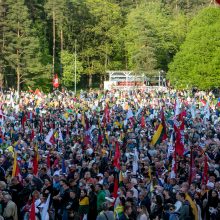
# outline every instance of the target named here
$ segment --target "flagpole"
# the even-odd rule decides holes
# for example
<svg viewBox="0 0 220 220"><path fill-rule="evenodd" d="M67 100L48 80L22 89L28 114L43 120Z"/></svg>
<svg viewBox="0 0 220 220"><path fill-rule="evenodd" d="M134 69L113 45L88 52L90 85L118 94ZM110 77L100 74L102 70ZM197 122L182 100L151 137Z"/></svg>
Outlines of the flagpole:
<svg viewBox="0 0 220 220"><path fill-rule="evenodd" d="M77 57L76 50L76 45L77 41L75 38L75 59L74 72L74 76L75 86L75 90L74 88L75 92L75 97L76 95L76 75L77 65L76 61Z"/></svg>

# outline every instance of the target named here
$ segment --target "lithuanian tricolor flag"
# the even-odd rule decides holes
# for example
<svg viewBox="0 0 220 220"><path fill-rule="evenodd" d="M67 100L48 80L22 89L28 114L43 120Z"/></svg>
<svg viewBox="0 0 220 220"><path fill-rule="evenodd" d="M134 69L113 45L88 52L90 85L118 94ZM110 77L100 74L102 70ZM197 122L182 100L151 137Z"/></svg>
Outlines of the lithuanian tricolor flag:
<svg viewBox="0 0 220 220"><path fill-rule="evenodd" d="M17 160L17 152L14 152L14 159L12 173L12 177L14 177L18 176L20 172L19 169L19 168Z"/></svg>
<svg viewBox="0 0 220 220"><path fill-rule="evenodd" d="M159 144L162 140L162 139L164 132L164 128L162 124L163 123L159 124L159 125L156 131L153 136L150 144L153 145Z"/></svg>
<svg viewBox="0 0 220 220"><path fill-rule="evenodd" d="M165 118L163 109L161 112L161 122L157 128L157 129L151 141L151 145L155 145L161 143L161 141L167 139L166 126Z"/></svg>

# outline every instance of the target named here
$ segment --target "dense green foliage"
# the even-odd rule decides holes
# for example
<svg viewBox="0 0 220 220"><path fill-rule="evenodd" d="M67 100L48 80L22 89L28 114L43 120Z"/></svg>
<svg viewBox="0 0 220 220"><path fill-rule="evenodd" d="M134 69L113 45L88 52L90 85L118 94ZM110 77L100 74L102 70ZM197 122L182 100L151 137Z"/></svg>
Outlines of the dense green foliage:
<svg viewBox="0 0 220 220"><path fill-rule="evenodd" d="M219 54L216 48L218 45L217 40L211 37L218 28L218 24L211 21L212 18L219 9L211 9L207 11L202 11L203 8L209 7L211 0L81 0L0 0L0 86L25 89L29 86L33 88L50 89L53 72L58 74L63 86L70 88L74 87L74 54L76 45L77 57L77 84L82 80L83 84L91 87L94 81L101 82L106 78L106 70L113 70L120 69L133 70L138 74L143 73L149 75L160 69L167 71L170 64L169 76L172 84L183 87L187 85L205 88L216 87L215 83L203 82L202 87L195 79L200 79L209 72L210 80L215 78L219 64ZM194 41L201 33L202 39L194 44ZM190 77L190 82L185 81L185 76ZM189 69L193 60L195 63L193 68ZM184 65L179 62L184 56ZM208 51L212 52L212 56L208 56ZM196 58L189 57L195 54ZM210 19L204 23L205 18ZM207 51L203 50L208 45ZM202 50L203 54L197 54Z"/></svg>
<svg viewBox="0 0 220 220"><path fill-rule="evenodd" d="M190 29L185 41L181 47L180 51L176 55L174 61L170 65L169 77L172 84L178 88L195 87L202 89L206 89L219 87L220 83L220 36L219 32L220 28L220 8L206 8L197 15L193 20L190 25Z"/></svg>

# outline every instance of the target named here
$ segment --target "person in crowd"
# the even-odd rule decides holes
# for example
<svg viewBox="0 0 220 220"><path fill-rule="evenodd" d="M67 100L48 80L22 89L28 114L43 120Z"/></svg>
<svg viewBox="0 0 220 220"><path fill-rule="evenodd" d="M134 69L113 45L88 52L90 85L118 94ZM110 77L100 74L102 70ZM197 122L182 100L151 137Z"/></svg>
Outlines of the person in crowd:
<svg viewBox="0 0 220 220"><path fill-rule="evenodd" d="M97 217L96 220L107 220L105 219L111 220L115 220L113 211L109 211L109 206L108 202L104 202L102 205L102 210Z"/></svg>
<svg viewBox="0 0 220 220"><path fill-rule="evenodd" d="M17 218L23 220L29 219L33 199L36 210L36 217L40 219L42 214L53 220L85 219L92 220L105 218L104 212L112 216L112 210L116 219L128 219L132 220L141 219L179 219L206 220L219 218L220 170L220 99L211 91L178 91L170 88L164 89L143 89L142 90L122 91L116 90L83 92L77 97L67 90L57 91L48 94L27 92L21 91L20 95L13 91L0 91L0 215L7 219ZM9 214L9 210L15 210Z"/></svg>
<svg viewBox="0 0 220 220"><path fill-rule="evenodd" d="M12 200L11 194L10 196L8 193L3 196L3 200L5 204L5 206L3 214L4 220L18 220L17 206L16 205Z"/></svg>
<svg viewBox="0 0 220 220"><path fill-rule="evenodd" d="M87 216L89 212L89 197L87 195L87 191L88 190L85 189L81 190L79 202L79 214L81 218L83 218Z"/></svg>
<svg viewBox="0 0 220 220"><path fill-rule="evenodd" d="M99 182L98 184L96 184L97 200L97 210L98 214L100 212L102 208L101 208L103 204L106 200L105 198L106 196L105 191L103 189L103 184L102 186Z"/></svg>
<svg viewBox="0 0 220 220"><path fill-rule="evenodd" d="M118 219L121 220L129 220L130 218L131 212L132 214L132 206L131 208L130 204L126 204L128 205L125 205L124 210L120 218Z"/></svg>
<svg viewBox="0 0 220 220"><path fill-rule="evenodd" d="M137 210L139 214L138 213L137 220L149 220L149 214L148 214L146 206L142 205L137 207L139 208Z"/></svg>

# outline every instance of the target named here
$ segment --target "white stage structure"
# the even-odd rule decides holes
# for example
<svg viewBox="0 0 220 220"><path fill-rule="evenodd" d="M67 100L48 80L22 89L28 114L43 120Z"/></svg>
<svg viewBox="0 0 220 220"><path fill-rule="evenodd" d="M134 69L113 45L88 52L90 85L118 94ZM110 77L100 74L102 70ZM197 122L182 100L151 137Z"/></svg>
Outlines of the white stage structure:
<svg viewBox="0 0 220 220"><path fill-rule="evenodd" d="M113 89L111 88L125 90L133 89L137 88L137 89L144 86L145 78L144 74L140 75L137 75L135 74L131 71L107 71L107 72L109 75L109 81L105 81L104 83L104 87L107 91L107 89Z"/></svg>
<svg viewBox="0 0 220 220"><path fill-rule="evenodd" d="M157 75L153 77L157 83L153 85L155 86L150 86L150 81L152 80L144 75L146 74L136 74L132 71L122 71L117 70L113 71L107 71L107 72L109 76L109 81L105 81L104 84L104 89L107 90L115 89L124 90L130 90L141 89L146 90L165 89L166 87L166 82L165 78L161 76L161 71L159 71L159 75L157 77Z"/></svg>

